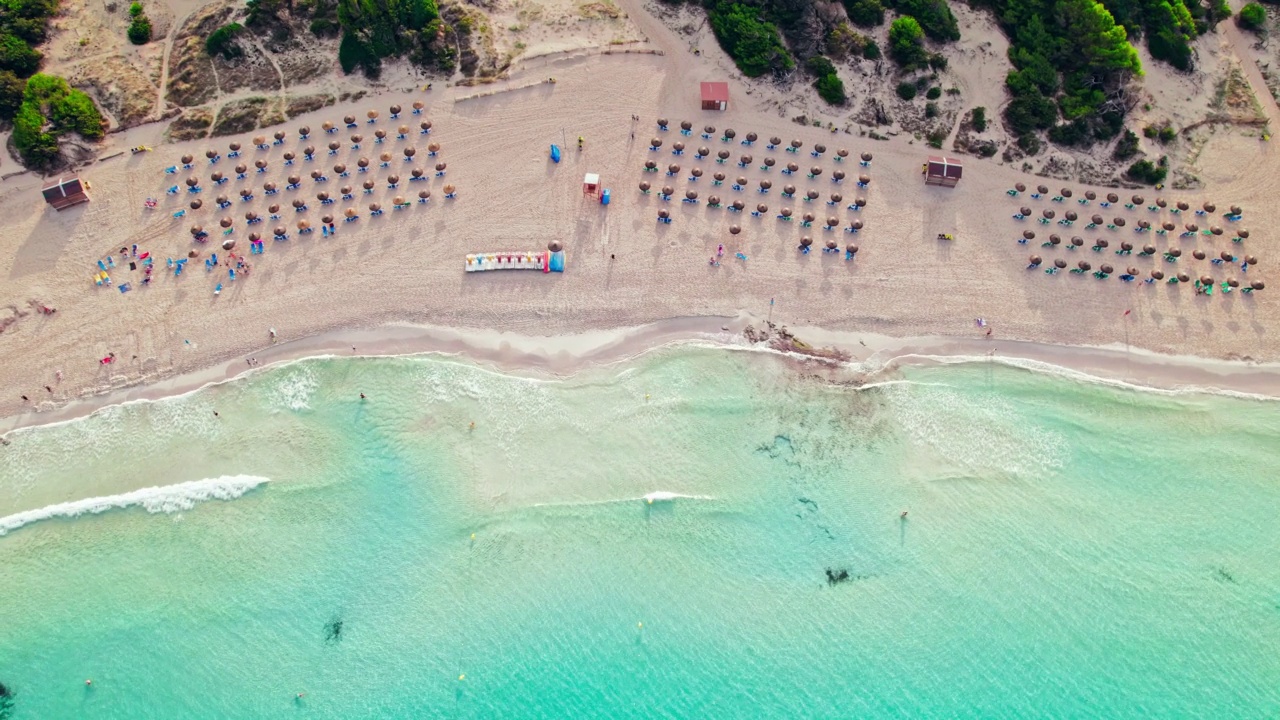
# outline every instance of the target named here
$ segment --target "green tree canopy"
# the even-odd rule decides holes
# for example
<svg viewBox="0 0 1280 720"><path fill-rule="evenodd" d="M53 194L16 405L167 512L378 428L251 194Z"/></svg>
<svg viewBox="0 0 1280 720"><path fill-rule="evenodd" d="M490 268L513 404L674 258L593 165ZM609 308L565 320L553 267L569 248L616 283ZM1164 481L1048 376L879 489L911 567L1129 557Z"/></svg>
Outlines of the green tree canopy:
<svg viewBox="0 0 1280 720"><path fill-rule="evenodd" d="M914 17L927 37L938 42L956 41L961 37L957 22L945 0L892 0L889 5L900 14Z"/></svg>
<svg viewBox="0 0 1280 720"><path fill-rule="evenodd" d="M710 18L713 31L720 44L733 59L740 70L749 77L759 77L771 71L789 70L794 67L794 63L779 37L776 26L760 18L756 9L750 6L731 2L720 2L710 10Z"/></svg>
<svg viewBox="0 0 1280 720"><path fill-rule="evenodd" d="M918 22L910 16L904 16L894 20L890 27L889 34L889 54L897 63L905 69L912 69L923 65L927 59L927 54L924 50L923 45L924 33Z"/></svg>
<svg viewBox="0 0 1280 720"><path fill-rule="evenodd" d="M1130 72L1136 75L1142 75L1141 65L1135 49L1129 44L1125 27L1116 24L1109 11L1095 0L1059 0L1058 9L1065 35L1072 39L1072 45L1090 68L1096 72Z"/></svg>

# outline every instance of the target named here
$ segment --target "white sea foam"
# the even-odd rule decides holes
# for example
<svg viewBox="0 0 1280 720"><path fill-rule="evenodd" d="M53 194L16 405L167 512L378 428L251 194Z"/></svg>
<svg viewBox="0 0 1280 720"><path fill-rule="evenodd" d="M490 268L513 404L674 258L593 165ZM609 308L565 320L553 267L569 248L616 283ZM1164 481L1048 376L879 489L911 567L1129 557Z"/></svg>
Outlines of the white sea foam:
<svg viewBox="0 0 1280 720"><path fill-rule="evenodd" d="M988 363L992 362L1066 380L1111 387L1120 389L1174 397L1201 395L1215 395L1255 401L1280 401L1277 397L1209 386L1185 385L1172 388L1164 388L1113 378L1109 378L1038 360L1010 356L934 355L913 353L894 357L893 362L922 360L942 365L954 365Z"/></svg>
<svg viewBox="0 0 1280 720"><path fill-rule="evenodd" d="M681 499L709 501L717 499L713 496L681 494L668 491L656 491L640 497L615 498L596 500L561 502L535 503L530 507L539 508L561 508L584 507L610 505L640 502L648 504Z"/></svg>
<svg viewBox="0 0 1280 720"><path fill-rule="evenodd" d="M641 499L648 503L667 501L671 501L682 498L686 499L710 500L714 498L709 496L697 495L689 495L666 491L655 491L645 495Z"/></svg>
<svg viewBox="0 0 1280 720"><path fill-rule="evenodd" d="M212 500L232 500L269 481L266 477L238 475L192 481L165 486L144 488L119 495L89 498L51 505L42 508L20 512L0 518L0 536L35 522L56 518L73 518L88 514L98 514L114 509L140 507L151 513L174 513L192 509L197 502Z"/></svg>

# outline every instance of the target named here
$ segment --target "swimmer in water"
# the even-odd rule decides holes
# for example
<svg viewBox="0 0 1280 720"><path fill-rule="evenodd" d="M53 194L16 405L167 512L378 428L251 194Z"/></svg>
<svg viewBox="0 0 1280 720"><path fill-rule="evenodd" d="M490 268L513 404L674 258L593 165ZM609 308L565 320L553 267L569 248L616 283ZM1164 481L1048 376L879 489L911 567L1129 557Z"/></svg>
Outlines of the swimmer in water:
<svg viewBox="0 0 1280 720"><path fill-rule="evenodd" d="M902 511L900 516L903 520L904 519L908 516L908 511L904 510L905 511Z"/></svg>
<svg viewBox="0 0 1280 720"><path fill-rule="evenodd" d="M364 393L360 393L359 396L361 400L365 400L366 399L366 395Z"/></svg>
<svg viewBox="0 0 1280 720"><path fill-rule="evenodd" d="M475 427L476 426L474 421L472 421L471 423L470 421L469 429L473 431L474 431Z"/></svg>

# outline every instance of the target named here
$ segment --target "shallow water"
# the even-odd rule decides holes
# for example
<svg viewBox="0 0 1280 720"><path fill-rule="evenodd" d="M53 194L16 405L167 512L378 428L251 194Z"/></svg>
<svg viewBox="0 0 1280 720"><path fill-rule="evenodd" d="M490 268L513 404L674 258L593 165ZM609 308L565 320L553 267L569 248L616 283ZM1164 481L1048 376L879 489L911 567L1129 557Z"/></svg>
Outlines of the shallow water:
<svg viewBox="0 0 1280 720"><path fill-rule="evenodd" d="M0 464L0 681L14 692L11 718L435 717L1276 717L1280 712L1280 403L1201 395L1172 397L1093 385L986 363L903 370L888 381L860 390L852 373L798 365L775 355L683 346L558 380L508 375L450 357L302 361L172 400L115 407L78 422L11 434ZM828 584L827 569L849 572L845 582ZM646 503L652 492L688 496Z"/></svg>

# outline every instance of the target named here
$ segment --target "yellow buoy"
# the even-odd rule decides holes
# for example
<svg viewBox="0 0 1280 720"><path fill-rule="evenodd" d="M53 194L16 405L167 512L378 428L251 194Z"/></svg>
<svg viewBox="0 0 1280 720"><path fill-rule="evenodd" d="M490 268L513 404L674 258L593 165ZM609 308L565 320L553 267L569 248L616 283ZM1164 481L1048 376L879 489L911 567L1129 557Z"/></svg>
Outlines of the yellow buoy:
<svg viewBox="0 0 1280 720"><path fill-rule="evenodd" d="M473 532L470 536L470 539L473 540L475 539L475 535Z"/></svg>
<svg viewBox="0 0 1280 720"><path fill-rule="evenodd" d="M466 677L465 674L460 674L458 678L459 681L464 681Z"/></svg>
<svg viewBox="0 0 1280 720"><path fill-rule="evenodd" d="M638 622L637 625L638 628L643 628L643 624L642 622Z"/></svg>

